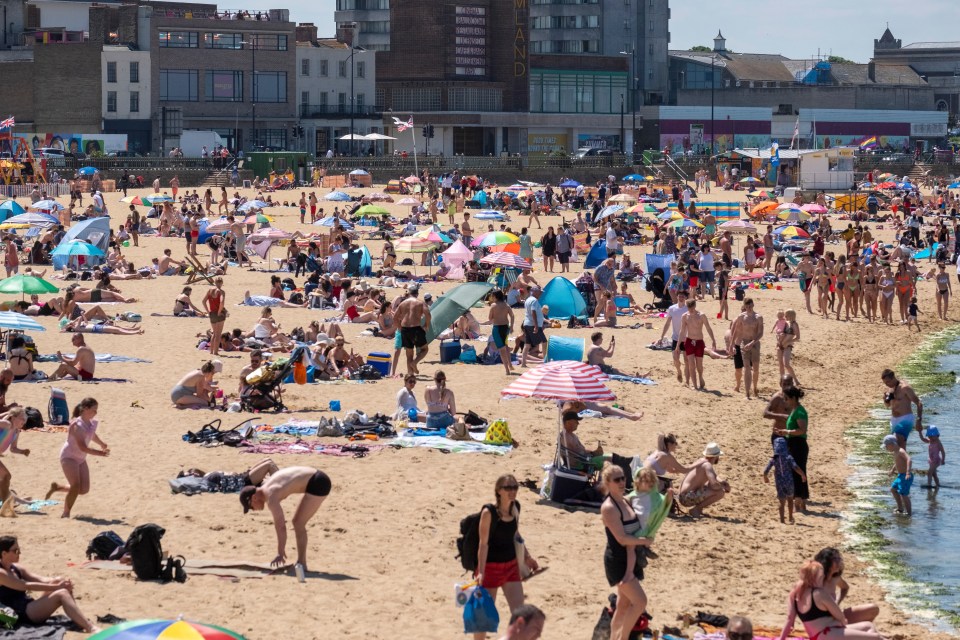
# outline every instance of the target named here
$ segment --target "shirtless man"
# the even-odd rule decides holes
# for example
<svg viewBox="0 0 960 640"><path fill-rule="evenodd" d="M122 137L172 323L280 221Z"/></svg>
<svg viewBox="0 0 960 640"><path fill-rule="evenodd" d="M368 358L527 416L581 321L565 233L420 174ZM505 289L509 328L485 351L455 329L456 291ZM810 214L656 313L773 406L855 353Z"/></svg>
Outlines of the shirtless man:
<svg viewBox="0 0 960 640"><path fill-rule="evenodd" d="M687 291L677 291L677 303L669 307L666 313L667 317L662 331L660 340L662 341L669 327L672 331L672 350L678 381L683 382L683 376L681 370L681 360L680 353L684 351L684 345L679 339L682 319L686 312ZM689 368L689 364L684 358L684 366L686 369L686 376L689 381L690 375Z"/></svg>
<svg viewBox="0 0 960 640"><path fill-rule="evenodd" d="M249 385L246 381L247 376L262 365L264 360L262 351L257 349L250 352L250 363L240 370L239 377L238 394L241 396Z"/></svg>
<svg viewBox="0 0 960 640"><path fill-rule="evenodd" d="M700 517L704 508L714 504L723 499L730 490L729 484L724 480L719 479L714 468L719 462L722 452L718 443L710 443L703 452L703 457L692 464L693 469L684 477L681 483L678 498L680 505L690 510L690 515L694 517Z"/></svg>
<svg viewBox="0 0 960 640"><path fill-rule="evenodd" d="M280 567L285 564L287 534L285 518L281 502L291 495L297 493L303 494L292 521L295 533L298 554L297 563L307 570L306 555L308 539L306 525L320 507L331 490L331 482L327 474L310 467L290 467L279 470L275 473L259 487L247 486L240 493L240 500L245 514L252 509L257 510L269 509L273 518L277 539L277 555L270 565Z"/></svg>
<svg viewBox="0 0 960 640"><path fill-rule="evenodd" d="M687 310L681 318L681 325L675 352L679 355L679 343L683 341L686 360L686 367L687 375L685 384L689 385L692 377L695 387L701 390L705 388L705 384L703 376L703 357L705 350L705 343L703 333L705 329L711 339L712 350L716 352L716 341L706 315L696 310L696 300L687 300L686 305Z"/></svg>
<svg viewBox="0 0 960 640"><path fill-rule="evenodd" d="M536 279L532 276L531 271L528 267L522 271L521 275L517 277L517 282L520 282L526 288L530 288L534 286L540 286Z"/></svg>
<svg viewBox="0 0 960 640"><path fill-rule="evenodd" d="M603 334L599 331L591 334L591 345L587 352L587 363L591 365L599 367L605 373L609 373L613 372L613 367L605 362L606 358L610 358L614 355L615 345L615 337L611 336L608 348L604 349L602 345Z"/></svg>
<svg viewBox="0 0 960 640"><path fill-rule="evenodd" d="M729 231L725 231L720 239L719 244L720 249L723 256L723 261L728 267L732 267L733 262L732 261L732 233Z"/></svg>
<svg viewBox="0 0 960 640"><path fill-rule="evenodd" d="M469 225L470 214L468 211L464 211L464 220L461 226L461 231L463 236L462 241L465 245L469 247L472 240L472 228L470 224Z"/></svg>
<svg viewBox="0 0 960 640"><path fill-rule="evenodd" d="M734 344L739 347L744 367L744 373L745 389L747 398L751 399L751 380L753 384L753 395L758 396L758 390L760 355L760 342L764 333L763 317L755 312L753 298L745 298L743 302L743 311L734 322L732 327Z"/></svg>
<svg viewBox="0 0 960 640"><path fill-rule="evenodd" d="M177 275L185 263L176 260L171 257L172 250L168 248L163 250L163 256L160 260L158 266L158 275L165 276L170 276Z"/></svg>
<svg viewBox="0 0 960 640"><path fill-rule="evenodd" d="M498 350L507 375L512 373L510 349L508 342L508 338L512 333L515 321L513 309L506 304L503 290L497 289L492 292L493 302L489 310L488 321L492 325L492 336L494 343Z"/></svg>
<svg viewBox="0 0 960 640"><path fill-rule="evenodd" d="M771 261L774 256L773 225L768 225L767 229L762 241L764 249L764 269L769 270L771 266Z"/></svg>
<svg viewBox="0 0 960 640"><path fill-rule="evenodd" d="M815 265L812 259L812 254L806 251L796 269L796 273L799 280L801 289L804 295L808 313L813 314L810 298L812 289L814 285L814 277Z"/></svg>
<svg viewBox="0 0 960 640"><path fill-rule="evenodd" d="M244 232L244 226L241 220L236 220L233 215L228 215L227 220L230 224L230 233L235 239L235 246L238 265L242 263L245 259L249 262L249 258L244 254L246 236Z"/></svg>
<svg viewBox="0 0 960 640"><path fill-rule="evenodd" d="M59 350L57 356L61 363L58 368L48 379L52 381L68 376L72 376L78 380L88 381L93 379L96 363L96 357L94 351L85 344L84 335L75 332L70 341L76 349L76 354L72 358L64 356Z"/></svg>
<svg viewBox="0 0 960 640"><path fill-rule="evenodd" d="M771 428L771 442L780 436L777 433L786 430L786 422L789 416L789 411L787 407L784 393L788 388L796 386L796 382L792 376L788 374L783 376L780 381L780 390L771 396L763 415L764 419L773 421Z"/></svg>
<svg viewBox="0 0 960 640"><path fill-rule="evenodd" d="M910 385L898 380L894 371L887 369L881 373L881 378L885 386L891 390L884 395L884 403L891 411L891 433L895 435L900 448L905 448L907 441L912 429L916 429L923 443L929 441L924 437L922 425L923 407L922 402ZM912 411L912 404L916 404L917 412L916 418Z"/></svg>
<svg viewBox="0 0 960 640"><path fill-rule="evenodd" d="M432 321L429 307L419 299L419 287L415 284L411 284L408 288L409 295L407 299L400 303L395 314L394 321L399 328L401 336L401 344L405 351L407 364L407 373L415 375L419 374L417 366L428 353L428 348L425 331ZM416 358L413 356L416 349Z"/></svg>

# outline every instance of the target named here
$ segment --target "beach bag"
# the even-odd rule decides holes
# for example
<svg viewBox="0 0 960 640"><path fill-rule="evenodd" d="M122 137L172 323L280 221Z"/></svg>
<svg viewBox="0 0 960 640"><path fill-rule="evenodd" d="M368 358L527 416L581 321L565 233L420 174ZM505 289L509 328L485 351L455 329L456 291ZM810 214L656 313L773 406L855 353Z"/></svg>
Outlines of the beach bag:
<svg viewBox="0 0 960 640"><path fill-rule="evenodd" d="M464 422L469 426L478 426L487 424L488 422L485 418L481 417L473 411L469 410L464 416Z"/></svg>
<svg viewBox="0 0 960 640"><path fill-rule="evenodd" d="M18 616L10 607L0 607L0 626L7 629L13 629L16 627L18 620Z"/></svg>
<svg viewBox="0 0 960 640"><path fill-rule="evenodd" d="M463 619L464 623L464 633L496 633L499 623L499 616L494 602L488 591L482 587L478 587L471 595L464 607Z"/></svg>
<svg viewBox="0 0 960 640"><path fill-rule="evenodd" d="M462 566L466 571L475 572L478 565L479 533L479 526L482 509L480 511L469 515L461 519L459 526L460 536L457 538L456 543L458 553L456 557L460 560ZM494 505L486 504L483 508L496 509Z"/></svg>
<svg viewBox="0 0 960 640"><path fill-rule="evenodd" d="M221 420L216 419L202 426L198 432L189 431L181 438L185 441L192 444L203 444L222 440L223 434L220 430Z"/></svg>
<svg viewBox="0 0 960 640"><path fill-rule="evenodd" d="M303 385L307 383L307 373L306 368L301 359L295 362L293 366L293 378L295 383L299 385Z"/></svg>
<svg viewBox="0 0 960 640"><path fill-rule="evenodd" d="M123 555L125 548L124 540L115 532L110 530L99 533L92 539L87 548L86 553L86 557L90 560L113 560L118 558Z"/></svg>
<svg viewBox="0 0 960 640"><path fill-rule="evenodd" d="M378 380L382 379L382 373L371 364L364 364L358 368L354 378L361 380Z"/></svg>
<svg viewBox="0 0 960 640"><path fill-rule="evenodd" d="M51 425L69 425L70 415L65 393L62 389L55 388L51 388L50 393L50 398L48 406L48 423Z"/></svg>
<svg viewBox="0 0 960 640"><path fill-rule="evenodd" d="M36 429L43 428L44 424L41 411L33 407L25 407L25 414L26 420L23 428L24 430L31 429Z"/></svg>
<svg viewBox="0 0 960 640"><path fill-rule="evenodd" d="M142 316L140 313L132 312L126 312L122 315L122 319L128 322L133 323L138 323L142 321Z"/></svg>
<svg viewBox="0 0 960 640"><path fill-rule="evenodd" d="M304 304L304 294L301 292L295 292L290 294L288 301L291 304L295 304L300 305Z"/></svg>
<svg viewBox="0 0 960 640"><path fill-rule="evenodd" d="M470 364L476 364L478 361L477 354L475 348L469 345L465 345L462 349L459 357L459 361L463 363Z"/></svg>
<svg viewBox="0 0 960 640"><path fill-rule="evenodd" d="M496 419L487 429L484 440L484 444L501 445L512 445L513 439L509 429L507 421L502 419Z"/></svg>
<svg viewBox="0 0 960 640"><path fill-rule="evenodd" d="M156 580L161 579L163 571L163 554L160 541L165 532L163 528L153 523L137 526L131 534L126 543L126 552L131 559L134 572L139 580Z"/></svg>

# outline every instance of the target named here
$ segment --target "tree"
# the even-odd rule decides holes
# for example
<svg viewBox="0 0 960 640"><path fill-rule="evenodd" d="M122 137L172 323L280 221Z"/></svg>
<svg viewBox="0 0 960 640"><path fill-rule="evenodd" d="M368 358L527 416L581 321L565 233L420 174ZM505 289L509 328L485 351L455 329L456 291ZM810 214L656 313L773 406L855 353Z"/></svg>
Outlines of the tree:
<svg viewBox="0 0 960 640"><path fill-rule="evenodd" d="M842 64L855 64L855 62L840 56L831 55L827 58L827 62L831 63Z"/></svg>
<svg viewBox="0 0 960 640"><path fill-rule="evenodd" d="M710 47L705 46L701 45L690 47L689 51L694 52L706 52L708 53L714 50Z"/></svg>

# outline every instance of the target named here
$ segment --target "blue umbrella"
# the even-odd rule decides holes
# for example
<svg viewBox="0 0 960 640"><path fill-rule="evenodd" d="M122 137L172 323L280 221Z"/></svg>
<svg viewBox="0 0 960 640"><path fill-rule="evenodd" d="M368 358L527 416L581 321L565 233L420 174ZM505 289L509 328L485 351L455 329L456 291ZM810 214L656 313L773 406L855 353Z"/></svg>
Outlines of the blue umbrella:
<svg viewBox="0 0 960 640"><path fill-rule="evenodd" d="M352 199L350 195L344 192L340 191L335 191L325 195L323 199L327 201L346 202Z"/></svg>
<svg viewBox="0 0 960 640"><path fill-rule="evenodd" d="M328 216L317 221L313 224L318 226L333 227L338 219L341 226L348 229L353 227L353 224L348 221L343 219L339 219L333 216Z"/></svg>
<svg viewBox="0 0 960 640"><path fill-rule="evenodd" d="M92 175L96 173L97 169L91 166L87 166L79 169L77 173L80 175Z"/></svg>
<svg viewBox="0 0 960 640"><path fill-rule="evenodd" d="M629 174L623 178L623 181L637 182L641 182L645 181L645 176L637 174Z"/></svg>
<svg viewBox="0 0 960 640"><path fill-rule="evenodd" d="M22 314L13 312L0 312L0 328L22 331L45 331L45 328L35 320Z"/></svg>
<svg viewBox="0 0 960 640"><path fill-rule="evenodd" d="M950 184L947 188L950 189L960 189L960 181L958 181ZM0 205L0 210L2 210L3 205Z"/></svg>
<svg viewBox="0 0 960 640"><path fill-rule="evenodd" d="M595 222L602 220L607 217L612 216L624 211L625 207L621 205L610 205L605 207L600 211L595 219Z"/></svg>
<svg viewBox="0 0 960 640"><path fill-rule="evenodd" d="M482 210L473 216L478 220L490 220L501 221L505 219L505 215L501 212L494 210Z"/></svg>
<svg viewBox="0 0 960 640"><path fill-rule="evenodd" d="M578 182L569 179L557 185L562 188L576 188L582 185Z"/></svg>
<svg viewBox="0 0 960 640"><path fill-rule="evenodd" d="M102 257L106 254L100 248L85 241L74 239L61 244L55 248L51 255L56 256L89 256Z"/></svg>
<svg viewBox="0 0 960 640"><path fill-rule="evenodd" d="M59 219L49 214L38 212L27 212L16 215L10 217L5 220L5 224L17 225L15 224L36 225L40 226L58 224Z"/></svg>
<svg viewBox="0 0 960 640"><path fill-rule="evenodd" d="M907 190L912 190L916 188L912 183L907 182L897 183L897 187L898 189Z"/></svg>
<svg viewBox="0 0 960 640"><path fill-rule="evenodd" d="M243 212L245 213L253 209L261 209L271 206L267 203L262 201L256 200L252 200L254 201L249 201L237 207L237 211Z"/></svg>
<svg viewBox="0 0 960 640"><path fill-rule="evenodd" d="M0 204L0 218L4 219L7 217L24 213L25 209L18 203L14 200L6 200Z"/></svg>
<svg viewBox="0 0 960 640"><path fill-rule="evenodd" d="M40 200L29 206L29 209L41 211L60 210L64 208L61 204L51 199Z"/></svg>

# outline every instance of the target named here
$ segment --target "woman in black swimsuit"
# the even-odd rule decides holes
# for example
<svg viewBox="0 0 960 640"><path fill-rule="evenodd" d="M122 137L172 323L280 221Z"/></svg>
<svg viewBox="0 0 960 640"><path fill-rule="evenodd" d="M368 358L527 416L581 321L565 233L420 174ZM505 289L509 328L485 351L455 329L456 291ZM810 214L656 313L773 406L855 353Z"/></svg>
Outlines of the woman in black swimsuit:
<svg viewBox="0 0 960 640"><path fill-rule="evenodd" d="M602 472L602 479L609 492L601 507L601 514L605 529L607 541L604 557L604 567L609 586L617 586L618 596L617 607L611 622L611 640L627 640L635 624L646 609L647 598L640 581L643 577L644 554L638 553L638 546L649 546L651 540L633 536L641 528L638 516L624 496L626 489L626 477L622 468L606 462Z"/></svg>
<svg viewBox="0 0 960 640"><path fill-rule="evenodd" d="M73 584L71 580L60 577L49 578L34 574L15 563L20 557L20 548L16 537L3 535L0 539L0 604L13 610L19 620L40 625L62 607L65 614L86 633L99 631L81 612L73 596ZM27 595L27 591L44 592L39 598L35 599Z"/></svg>

